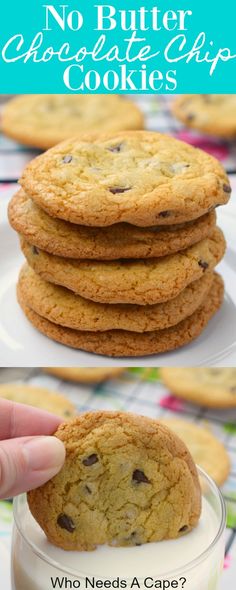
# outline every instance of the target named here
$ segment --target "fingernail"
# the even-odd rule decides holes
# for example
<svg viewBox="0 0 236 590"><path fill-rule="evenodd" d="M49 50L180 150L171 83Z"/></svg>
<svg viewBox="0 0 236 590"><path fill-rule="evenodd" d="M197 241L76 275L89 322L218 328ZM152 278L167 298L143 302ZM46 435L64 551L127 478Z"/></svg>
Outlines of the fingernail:
<svg viewBox="0 0 236 590"><path fill-rule="evenodd" d="M53 436L39 436L37 437L30 438L23 444L23 450L26 461L29 469L33 471L42 470L46 470L54 468L58 468L63 465L65 457L65 448L63 444L60 440Z"/></svg>

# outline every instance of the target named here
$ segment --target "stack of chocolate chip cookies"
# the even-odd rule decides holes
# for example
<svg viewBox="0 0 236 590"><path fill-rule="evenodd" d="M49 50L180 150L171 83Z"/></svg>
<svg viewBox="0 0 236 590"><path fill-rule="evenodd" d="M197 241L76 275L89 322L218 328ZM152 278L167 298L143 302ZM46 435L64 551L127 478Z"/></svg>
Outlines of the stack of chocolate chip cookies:
<svg viewBox="0 0 236 590"><path fill-rule="evenodd" d="M213 271L225 253L225 241L221 230L216 227L216 207L227 203L231 191L228 179L220 163L208 154L165 135L144 131L125 131L100 136L86 135L63 142L37 158L26 167L20 182L22 188L12 199L9 209L9 218L12 226L20 235L22 249L27 261L20 274L18 285L18 300L25 314L34 326L50 338L75 348L112 356L139 356L164 352L187 344L199 335L222 304L224 290L222 278Z"/></svg>

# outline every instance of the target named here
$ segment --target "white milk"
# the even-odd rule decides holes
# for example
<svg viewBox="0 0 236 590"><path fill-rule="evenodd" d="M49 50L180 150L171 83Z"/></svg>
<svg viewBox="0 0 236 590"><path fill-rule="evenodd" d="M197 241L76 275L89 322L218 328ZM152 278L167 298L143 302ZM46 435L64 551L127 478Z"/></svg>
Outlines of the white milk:
<svg viewBox="0 0 236 590"><path fill-rule="evenodd" d="M54 582L56 588L68 589L75 588L88 589L107 588L108 581L105 585L92 586L93 578L104 581L109 580L114 582L109 588L122 588L121 580L125 581L127 590L140 590L138 585L131 586L133 578L137 577L141 588L174 588L186 590L218 590L224 551L224 541L222 537L205 558L194 565L188 572L188 565L200 556L213 542L217 534L220 524L214 510L205 498L203 498L202 514L198 526L193 531L178 539L146 544L136 547L128 547L122 548L103 546L92 552L67 552L54 546L48 542L43 532L30 513L25 502L21 509L21 524L23 536L30 542L26 542L16 529L13 536L12 559L12 590L52 590ZM58 576L61 586L55 581Z"/></svg>

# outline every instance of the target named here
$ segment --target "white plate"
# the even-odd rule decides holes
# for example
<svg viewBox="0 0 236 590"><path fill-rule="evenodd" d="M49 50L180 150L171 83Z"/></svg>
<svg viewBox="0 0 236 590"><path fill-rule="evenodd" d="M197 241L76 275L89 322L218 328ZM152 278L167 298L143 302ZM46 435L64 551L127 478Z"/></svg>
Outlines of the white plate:
<svg viewBox="0 0 236 590"><path fill-rule="evenodd" d="M17 237L14 231L8 225L6 212L8 199L15 190L15 186L10 189L2 200L0 207L1 230L0 237L0 266L1 270L0 289L0 352L1 366L43 366L47 365L58 366L161 366L187 366L216 365L233 366L236 361L236 251L233 241L235 230L235 209L231 210L229 205L218 214L220 225L224 231L228 242L228 250L224 260L218 267L225 281L226 293L224 303L221 309L211 321L202 335L192 343L178 350L164 354L145 357L112 359L102 356L75 350L54 342L38 332L28 321L16 302L15 287L20 267L23 261L23 257L20 251Z"/></svg>

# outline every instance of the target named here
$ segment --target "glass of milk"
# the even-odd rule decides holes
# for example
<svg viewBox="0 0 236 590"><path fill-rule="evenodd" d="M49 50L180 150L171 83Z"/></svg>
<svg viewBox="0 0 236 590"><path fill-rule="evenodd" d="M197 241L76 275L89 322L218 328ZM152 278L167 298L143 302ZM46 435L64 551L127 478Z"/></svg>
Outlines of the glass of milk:
<svg viewBox="0 0 236 590"><path fill-rule="evenodd" d="M14 500L14 526L12 542L12 590L40 590L67 589L96 590L116 589L139 590L149 589L206 590L219 590L221 573L223 565L225 542L224 537L226 521L226 514L224 501L219 490L212 480L199 468L198 470L202 489L202 513L198 525L194 530L178 539L145 544L141 546L129 547L115 547L101 546L91 552L65 551L50 544L44 533L30 513L25 495L19 496Z"/></svg>

